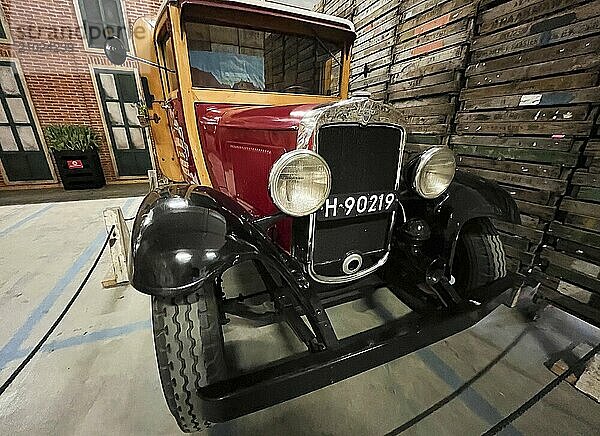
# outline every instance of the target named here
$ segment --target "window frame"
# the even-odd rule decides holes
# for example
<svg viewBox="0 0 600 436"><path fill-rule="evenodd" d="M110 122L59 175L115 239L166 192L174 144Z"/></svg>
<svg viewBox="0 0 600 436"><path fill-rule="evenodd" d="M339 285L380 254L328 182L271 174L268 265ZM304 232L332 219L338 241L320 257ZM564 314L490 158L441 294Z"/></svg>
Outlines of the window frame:
<svg viewBox="0 0 600 436"><path fill-rule="evenodd" d="M0 159L0 171L2 175L4 183L7 185L47 185L53 183L58 183L58 179L50 152L47 146L44 134L34 105L31 96L19 59L11 57L0 57L0 60L5 61L12 62L15 67L23 88L24 93L23 98L26 99L30 109L32 120L32 125L37 131L40 141L41 150L44 154L49 167L52 179L43 180L11 181L8 176Z"/></svg>
<svg viewBox="0 0 600 436"><path fill-rule="evenodd" d="M84 14L79 4L80 0L73 0L76 15L82 38L85 51L96 53L104 53L103 48L90 47L89 45L83 18ZM130 32L125 0L114 0L118 2L121 8L125 31L125 44L126 42L128 52L130 52L133 46L133 43ZM99 2L102 0L96 0Z"/></svg>
<svg viewBox="0 0 600 436"><path fill-rule="evenodd" d="M114 145L111 138L109 120L107 120L104 111L101 92L98 84L96 80L96 70L112 71L117 72L130 72L134 74L136 85L136 89L140 97L144 95L141 85L141 80L138 69L124 66L110 66L89 64L90 79L92 82L94 91L96 98L97 108L101 117L104 133L115 176L118 180L140 180L144 178L143 176L124 176L120 175L115 154L113 149ZM146 127L142 129L153 169L156 168L155 156L152 149L153 145L149 134Z"/></svg>
<svg viewBox="0 0 600 436"><path fill-rule="evenodd" d="M11 32L3 10L4 6L0 3L0 24L2 27L6 36L5 38L0 38L0 43L8 44L12 44L13 42Z"/></svg>
<svg viewBox="0 0 600 436"><path fill-rule="evenodd" d="M349 61L349 57L346 58L345 53L347 49L347 45L343 43L337 42L341 44L339 49L338 60L340 64L339 69L338 86L338 90L337 94L328 95L324 94L290 93L279 91L257 90L225 89L198 86L194 86L192 81L192 89L200 91L207 90L218 92L239 92L260 94L284 96L299 96L321 98L343 99L342 87L344 63ZM209 22L193 21L184 21L181 26L185 36L185 48L187 59L186 61L189 67L190 81L191 79L191 72L190 51L188 41L186 23L198 23L203 24L216 25ZM232 24L231 25L221 24L215 24L222 27L230 27L238 29L255 30L265 32L270 31L250 26L240 26ZM277 32L281 35L295 37L305 37L310 38L310 35L300 35ZM322 79L323 71L319 73L319 79ZM334 62L333 58L328 58ZM323 41L326 42L333 42L331 41ZM316 46L317 44L315 39Z"/></svg>

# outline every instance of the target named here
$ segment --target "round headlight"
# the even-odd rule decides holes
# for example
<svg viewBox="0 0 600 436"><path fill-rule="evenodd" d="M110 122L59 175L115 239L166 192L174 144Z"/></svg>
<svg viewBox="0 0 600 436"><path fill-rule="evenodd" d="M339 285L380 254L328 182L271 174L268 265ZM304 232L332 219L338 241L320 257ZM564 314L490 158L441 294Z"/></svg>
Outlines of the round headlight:
<svg viewBox="0 0 600 436"><path fill-rule="evenodd" d="M424 152L417 163L414 179L414 188L419 195L425 198L430 199L440 196L449 186L453 179L455 173L456 165L454 154L450 149L444 147L442 148L433 148Z"/></svg>
<svg viewBox="0 0 600 436"><path fill-rule="evenodd" d="M329 195L331 187L331 175L329 167L323 158L315 152L308 150L294 150L283 155L276 161L271 170L269 178L269 188L272 199L279 209L290 216L303 216L311 214L320 208Z"/></svg>

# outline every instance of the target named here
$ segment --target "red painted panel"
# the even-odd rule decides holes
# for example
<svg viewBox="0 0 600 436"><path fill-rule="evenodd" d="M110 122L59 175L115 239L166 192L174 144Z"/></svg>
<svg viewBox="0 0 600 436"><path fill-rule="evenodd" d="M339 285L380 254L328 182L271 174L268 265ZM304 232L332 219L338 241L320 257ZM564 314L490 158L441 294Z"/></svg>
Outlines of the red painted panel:
<svg viewBox="0 0 600 436"><path fill-rule="evenodd" d="M298 124L307 111L316 105L267 106L243 106L206 104L196 103L196 111L203 150L212 182L214 187L234 198L254 216L266 216L278 212L268 193L268 178L271 166L283 153L295 149Z"/></svg>
<svg viewBox="0 0 600 436"><path fill-rule="evenodd" d="M298 126L303 116L317 105L267 106L240 106L221 104L209 104L197 103L195 107L203 152L213 187L233 198L253 216L260 217L271 215L279 211L273 203L268 192L268 181L270 170L274 162L283 154L296 148L297 132ZM270 230L270 237L285 250L291 251L292 218L282 220Z"/></svg>

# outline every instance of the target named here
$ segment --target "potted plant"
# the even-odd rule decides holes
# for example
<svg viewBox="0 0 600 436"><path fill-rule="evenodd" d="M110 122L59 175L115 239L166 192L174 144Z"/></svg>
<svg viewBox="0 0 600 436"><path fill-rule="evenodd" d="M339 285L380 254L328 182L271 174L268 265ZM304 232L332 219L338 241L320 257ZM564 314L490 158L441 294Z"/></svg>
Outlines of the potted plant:
<svg viewBox="0 0 600 436"><path fill-rule="evenodd" d="M48 146L53 152L63 185L65 190L99 188L105 185L105 180L98 153L101 140L97 132L90 127L82 125L75 125L57 124L48 126L44 130Z"/></svg>
<svg viewBox="0 0 600 436"><path fill-rule="evenodd" d="M150 125L150 121L148 108L144 103L140 101L140 102L135 104L135 105L137 109L137 117L141 127L147 127Z"/></svg>

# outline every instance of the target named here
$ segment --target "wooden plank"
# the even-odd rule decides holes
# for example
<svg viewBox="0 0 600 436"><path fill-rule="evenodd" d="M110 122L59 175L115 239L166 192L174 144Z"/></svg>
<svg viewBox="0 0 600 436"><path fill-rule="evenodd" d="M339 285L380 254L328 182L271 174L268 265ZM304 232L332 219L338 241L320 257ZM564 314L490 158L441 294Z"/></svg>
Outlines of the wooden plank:
<svg viewBox="0 0 600 436"><path fill-rule="evenodd" d="M578 227L588 230L597 231L600 229L600 219L592 217L575 214L567 214L564 219L565 224L567 224Z"/></svg>
<svg viewBox="0 0 600 436"><path fill-rule="evenodd" d="M458 68L464 65L465 61L466 46L458 46L435 52L409 61L395 60L392 65L390 71L392 83L408 78L423 76L438 72Z"/></svg>
<svg viewBox="0 0 600 436"><path fill-rule="evenodd" d="M532 228L517 224L499 220L493 220L493 224L497 229L506 233L511 233L520 236L529 240L531 244L536 244L540 243L544 235L544 231L533 229Z"/></svg>
<svg viewBox="0 0 600 436"><path fill-rule="evenodd" d="M559 73L566 73L595 68L600 65L600 56L592 56L587 54L579 56L545 62L537 64L505 69L507 70L497 71L492 74L486 73L473 76L467 79L466 86L468 88L498 84L519 80L527 80L552 75Z"/></svg>
<svg viewBox="0 0 600 436"><path fill-rule="evenodd" d="M521 250L517 249L510 245L504 245L504 249L507 256L518 259L521 262L526 265L531 264L534 256L532 253L528 253Z"/></svg>
<svg viewBox="0 0 600 436"><path fill-rule="evenodd" d="M562 267L551 263L546 270L547 274L555 276L566 281L577 285L596 293L600 292L600 280L572 269Z"/></svg>
<svg viewBox="0 0 600 436"><path fill-rule="evenodd" d="M394 107L398 108L419 107L432 105L445 104L454 104L455 96L443 95L441 96L430 96L423 98L396 102L392 103Z"/></svg>
<svg viewBox="0 0 600 436"><path fill-rule="evenodd" d="M461 100L485 97L510 95L519 94L532 93L539 94L545 91L553 91L583 88L596 85L598 78L598 72L586 72L569 75L555 77L538 79L521 82L497 85L486 87L471 89L465 89L461 94Z"/></svg>
<svg viewBox="0 0 600 436"><path fill-rule="evenodd" d="M495 111L475 112L462 112L457 115L456 120L457 123L490 122L518 121L532 121L539 122L548 121L552 122L569 121L569 122L586 120L590 114L588 107L583 105L575 107L560 107Z"/></svg>
<svg viewBox="0 0 600 436"><path fill-rule="evenodd" d="M544 248L541 253L541 257L547 259L551 264L564 269L576 271L578 273L596 279L600 279L600 265L595 264L587 261L575 258L549 248ZM600 286L597 290L600 292Z"/></svg>
<svg viewBox="0 0 600 436"><path fill-rule="evenodd" d="M556 222L552 222L547 233L551 236L558 238L576 242L576 243L594 247L600 247L600 234L585 230L569 226Z"/></svg>
<svg viewBox="0 0 600 436"><path fill-rule="evenodd" d="M398 11L399 0L393 0L391 1L381 3L378 7L355 14L353 21L354 21L356 29L362 29L372 23L385 17L394 16L398 19L399 18Z"/></svg>
<svg viewBox="0 0 600 436"><path fill-rule="evenodd" d="M541 48L523 53L507 56L501 58L479 62L469 65L466 71L466 76L469 77L528 65L537 64L542 60L556 60L586 54L594 54L600 52L600 38L594 36L547 47Z"/></svg>
<svg viewBox="0 0 600 436"><path fill-rule="evenodd" d="M556 196L551 193L547 191L542 191L524 188L522 187L517 187L513 185L505 185L499 182L499 185L503 188L516 200L520 200L545 206L552 206L555 200Z"/></svg>
<svg viewBox="0 0 600 436"><path fill-rule="evenodd" d="M575 6L579 3L585 2L587 0L539 0L535 1L527 0L514 0L484 12L477 18L480 23L479 33L483 34L497 31L504 28L514 26L523 23L550 13L557 12L566 8Z"/></svg>
<svg viewBox="0 0 600 436"><path fill-rule="evenodd" d="M438 104L417 106L405 107L398 107L397 109L402 113L406 115L418 116L437 115L451 115L454 113L455 107L452 103L445 103L443 104Z"/></svg>
<svg viewBox="0 0 600 436"><path fill-rule="evenodd" d="M407 133L416 134L447 134L451 127L447 124L435 124L433 125L407 125L406 127Z"/></svg>
<svg viewBox="0 0 600 436"><path fill-rule="evenodd" d="M440 4L432 10L406 21L401 24L398 29L398 42L403 42L425 33L442 27L471 15L473 15L476 9L476 3L471 0L452 0Z"/></svg>
<svg viewBox="0 0 600 436"><path fill-rule="evenodd" d="M600 25L600 17L595 17L590 19L556 29L551 31L539 33L531 36L515 40L511 39L506 39L508 42L479 50L471 52L473 61L481 61L539 47L541 47L560 42L574 39L580 37L584 37L589 35L595 33Z"/></svg>
<svg viewBox="0 0 600 436"><path fill-rule="evenodd" d="M521 134L526 135L534 134L564 136L566 135L583 136L590 135L593 125L591 120L584 122L570 122L566 123L554 122L518 122L518 121L507 123L460 123L456 125L456 130L457 134L471 133L472 132L483 134L517 135Z"/></svg>
<svg viewBox="0 0 600 436"><path fill-rule="evenodd" d="M600 15L599 3L594 1L561 13L531 21L502 31L476 38L473 42L473 49L476 50L504 43L507 41L517 41L525 37L530 37L545 38L546 45L555 41L547 40L552 37L552 33L563 29L570 26L578 25L587 20Z"/></svg>
<svg viewBox="0 0 600 436"><path fill-rule="evenodd" d="M470 33L472 30L472 26L473 20L468 18L467 18L434 31L419 36L403 43L397 43L396 50L399 53L410 50L416 47L436 42L444 38L457 34L461 34ZM450 44L446 44L447 47Z"/></svg>
<svg viewBox="0 0 600 436"><path fill-rule="evenodd" d="M431 75L418 77L411 79L393 83L389 88L390 92L409 90L416 88L441 84L458 80L461 79L455 71L445 71L443 72Z"/></svg>
<svg viewBox="0 0 600 436"><path fill-rule="evenodd" d="M600 322L600 310L595 309L587 305L547 287L540 287L538 294L541 297L567 312L585 320L586 321L598 325Z"/></svg>
<svg viewBox="0 0 600 436"><path fill-rule="evenodd" d="M377 71L384 71L382 73L359 80L354 80L351 84L351 90L361 89L368 86L383 83L387 83L388 76L386 68Z"/></svg>
<svg viewBox="0 0 600 436"><path fill-rule="evenodd" d="M466 43L469 35L468 31L462 32L450 35L444 38L441 38L425 44L410 47L406 50L400 51L396 45L394 60L399 61L404 61L442 50L457 45Z"/></svg>
<svg viewBox="0 0 600 436"><path fill-rule="evenodd" d="M383 41L390 40L394 41L395 29L395 25L398 23L394 20L391 20L385 24L386 28L377 27L368 32L361 31L360 36L356 40L351 53L359 53L365 49Z"/></svg>
<svg viewBox="0 0 600 436"><path fill-rule="evenodd" d="M580 215L592 217L596 218L600 218L600 204L574 200L576 199L564 198L560 206L560 210Z"/></svg>
<svg viewBox="0 0 600 436"><path fill-rule="evenodd" d="M594 187L600 186L600 174L587 173L583 170L577 170L574 174L571 182L575 185Z"/></svg>
<svg viewBox="0 0 600 436"><path fill-rule="evenodd" d="M500 232L499 235L501 240L504 245L508 245L522 251L527 251L529 247L529 242L528 240L515 235L512 235Z"/></svg>
<svg viewBox="0 0 600 436"><path fill-rule="evenodd" d="M522 149L515 148L513 149L481 146L461 145L455 145L452 147L456 154L485 157L496 159L502 159L522 161L528 161L553 164L557 163L561 165L572 166L577 163L578 157L577 153L570 153L540 149L542 150ZM457 140L454 135L451 138L451 144Z"/></svg>
<svg viewBox="0 0 600 436"><path fill-rule="evenodd" d="M461 156L463 155L457 157L457 163L461 166L466 166L485 169L522 174L533 176L547 177L554 178L559 178L561 173L561 169L560 165L544 165L533 163L516 162L504 160L490 159L486 159L477 157Z"/></svg>
<svg viewBox="0 0 600 436"><path fill-rule="evenodd" d="M580 148L573 149L574 145L574 140L570 138L564 138L560 139L552 138L528 137L514 137L492 136L460 135L452 135L450 144L471 145L478 145L508 148L524 148L538 150L576 151ZM554 157L559 162L565 155Z"/></svg>
<svg viewBox="0 0 600 436"><path fill-rule="evenodd" d="M563 90L541 92L531 91L531 94L526 94L520 93L513 95L503 95L491 97L486 96L482 96L478 98L465 98L461 108L464 110L475 110L499 108L512 108L528 106L547 106L597 102L600 98L600 87L592 87L583 89ZM478 88L482 90L488 88Z"/></svg>
<svg viewBox="0 0 600 436"><path fill-rule="evenodd" d="M564 252L570 255L587 261L591 261L597 264L600 264L600 248L596 247L592 247L578 243L567 240L558 239L555 245L556 249Z"/></svg>
<svg viewBox="0 0 600 436"><path fill-rule="evenodd" d="M415 125L438 124L442 124L446 123L447 119L446 115L437 115L433 116L418 116L408 117L408 124Z"/></svg>
<svg viewBox="0 0 600 436"><path fill-rule="evenodd" d="M600 202L600 187L581 187L577 190L576 197L578 199L591 201Z"/></svg>
<svg viewBox="0 0 600 436"><path fill-rule="evenodd" d="M438 0L426 0L418 2L414 5L410 6L404 4L404 2L400 2L403 9L402 14L402 21L406 21L423 13L427 11L432 9L441 2Z"/></svg>
<svg viewBox="0 0 600 436"><path fill-rule="evenodd" d="M394 44L393 37L388 39L384 40L365 48L358 50L353 50L353 54L352 61L354 62L358 62L362 59L372 55L380 53L382 50L386 50L391 49Z"/></svg>
<svg viewBox="0 0 600 436"><path fill-rule="evenodd" d="M434 145L446 145L447 141L447 137L438 135L407 135L407 143L418 143Z"/></svg>
<svg viewBox="0 0 600 436"><path fill-rule="evenodd" d="M486 7L488 3L497 2L496 0L484 0L480 2L480 12L478 15L478 24L485 22L490 22L495 20L512 12L518 11L534 3L538 3L544 0L515 0L502 2L498 5L493 5L488 8Z"/></svg>
<svg viewBox="0 0 600 436"><path fill-rule="evenodd" d="M513 185L554 192L564 192L567 185L567 181L518 174L506 173L502 172L464 167L463 169L466 171L497 182Z"/></svg>
<svg viewBox="0 0 600 436"><path fill-rule="evenodd" d="M432 95L438 94L453 93L458 94L460 87L460 80L454 80L456 81L437 84L435 85L408 89L389 93L389 101Z"/></svg>
<svg viewBox="0 0 600 436"><path fill-rule="evenodd" d="M519 209L522 213L535 216L547 221L553 220L555 213L555 207L550 206L546 206L528 202L516 199L515 201L518 205Z"/></svg>
<svg viewBox="0 0 600 436"><path fill-rule="evenodd" d="M598 153L599 155L600 153L600 139L589 139L585 149L586 153L590 152L594 154Z"/></svg>

